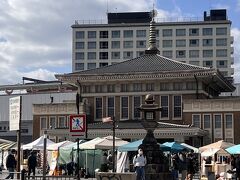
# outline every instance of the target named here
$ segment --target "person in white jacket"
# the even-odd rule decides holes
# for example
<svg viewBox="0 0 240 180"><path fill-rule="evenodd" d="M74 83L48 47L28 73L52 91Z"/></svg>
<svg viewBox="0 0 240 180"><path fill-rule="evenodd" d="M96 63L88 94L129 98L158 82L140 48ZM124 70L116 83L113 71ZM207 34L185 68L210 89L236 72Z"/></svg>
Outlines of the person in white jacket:
<svg viewBox="0 0 240 180"><path fill-rule="evenodd" d="M138 154L135 156L134 156L133 160L133 164L136 169L137 179L138 180L145 180L145 172L144 168L147 162L146 157L145 155L144 157L143 150L141 148L138 150Z"/></svg>

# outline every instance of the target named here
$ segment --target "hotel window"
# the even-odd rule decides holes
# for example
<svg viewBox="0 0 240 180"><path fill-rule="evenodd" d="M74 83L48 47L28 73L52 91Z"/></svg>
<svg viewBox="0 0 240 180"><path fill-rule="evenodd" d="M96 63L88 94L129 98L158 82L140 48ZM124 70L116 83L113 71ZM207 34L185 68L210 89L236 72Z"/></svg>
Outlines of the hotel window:
<svg viewBox="0 0 240 180"><path fill-rule="evenodd" d="M197 28L190 28L189 31L189 36L198 36L199 34L199 29Z"/></svg>
<svg viewBox="0 0 240 180"><path fill-rule="evenodd" d="M183 89L183 83L181 82L176 82L178 83L173 83L173 90L178 90L176 91L181 90Z"/></svg>
<svg viewBox="0 0 240 180"><path fill-rule="evenodd" d="M47 129L47 118L45 117L40 117L40 128L41 130L46 129Z"/></svg>
<svg viewBox="0 0 240 180"><path fill-rule="evenodd" d="M138 108L140 107L141 103L141 96L133 96L133 110L134 112L133 117L134 115L133 119L140 119L141 118L141 114L139 109Z"/></svg>
<svg viewBox="0 0 240 180"><path fill-rule="evenodd" d="M222 119L221 115L214 115L214 125L215 129L222 128Z"/></svg>
<svg viewBox="0 0 240 180"><path fill-rule="evenodd" d="M124 35L124 38L132 38L133 36L133 30L125 30L123 31Z"/></svg>
<svg viewBox="0 0 240 180"><path fill-rule="evenodd" d="M50 116L49 119L49 125L50 129L54 128L52 129L56 128L56 117L54 116Z"/></svg>
<svg viewBox="0 0 240 180"><path fill-rule="evenodd" d="M198 58L199 56L199 50L190 50L189 53L189 57L192 58Z"/></svg>
<svg viewBox="0 0 240 180"><path fill-rule="evenodd" d="M162 30L163 36L164 37L172 36L172 29L164 29Z"/></svg>
<svg viewBox="0 0 240 180"><path fill-rule="evenodd" d="M75 69L76 71L80 70L84 70L84 63L75 63Z"/></svg>
<svg viewBox="0 0 240 180"><path fill-rule="evenodd" d="M142 91L142 84L140 83L134 83L133 86L133 91L138 92Z"/></svg>
<svg viewBox="0 0 240 180"><path fill-rule="evenodd" d="M192 123L193 127L196 127L201 128L201 123L200 114L193 114L192 117Z"/></svg>
<svg viewBox="0 0 240 180"><path fill-rule="evenodd" d="M163 56L168 58L172 58L173 54L172 56L172 51L163 51Z"/></svg>
<svg viewBox="0 0 240 180"><path fill-rule="evenodd" d="M109 66L108 65L108 63L99 63L99 67Z"/></svg>
<svg viewBox="0 0 240 180"><path fill-rule="evenodd" d="M120 41L112 41L112 49L116 49L120 48Z"/></svg>
<svg viewBox="0 0 240 180"><path fill-rule="evenodd" d="M146 53L144 51L138 51L136 52L137 56L138 57L142 56Z"/></svg>
<svg viewBox="0 0 240 180"><path fill-rule="evenodd" d="M129 91L128 86L128 84L121 84L121 92L128 92Z"/></svg>
<svg viewBox="0 0 240 180"><path fill-rule="evenodd" d="M111 53L112 55L112 59L120 59L120 52L113 52Z"/></svg>
<svg viewBox="0 0 240 180"><path fill-rule="evenodd" d="M107 92L111 93L109 92L115 92L115 85L114 84L110 84L108 85L107 86Z"/></svg>
<svg viewBox="0 0 240 180"><path fill-rule="evenodd" d="M207 114L206 114L204 115L203 116L203 129L210 129L211 127L211 115Z"/></svg>
<svg viewBox="0 0 240 180"><path fill-rule="evenodd" d="M96 52L88 52L87 57L88 55L88 60L95 60L96 58Z"/></svg>
<svg viewBox="0 0 240 180"><path fill-rule="evenodd" d="M176 29L176 36L186 36L186 30L184 29Z"/></svg>
<svg viewBox="0 0 240 180"><path fill-rule="evenodd" d="M189 90L196 90L196 82L187 82L186 85L186 89Z"/></svg>
<svg viewBox="0 0 240 180"><path fill-rule="evenodd" d="M99 59L108 59L108 52L99 52Z"/></svg>
<svg viewBox="0 0 240 180"><path fill-rule="evenodd" d="M75 55L75 59L78 60L83 60L84 58L84 52L76 52Z"/></svg>
<svg viewBox="0 0 240 180"><path fill-rule="evenodd" d="M121 97L121 119L128 119L128 109L129 111L128 102L128 97Z"/></svg>
<svg viewBox="0 0 240 180"><path fill-rule="evenodd" d="M144 40L139 40L137 41L136 42L136 47L139 48L146 48L146 41Z"/></svg>
<svg viewBox="0 0 240 180"><path fill-rule="evenodd" d="M173 109L174 107L173 112L173 117L176 118L181 118L182 116L182 97L180 96L173 96Z"/></svg>
<svg viewBox="0 0 240 180"><path fill-rule="evenodd" d="M199 61L189 61L189 64L199 66Z"/></svg>
<svg viewBox="0 0 240 180"><path fill-rule="evenodd" d="M216 46L227 46L227 38L222 38L220 39L216 39Z"/></svg>
<svg viewBox="0 0 240 180"><path fill-rule="evenodd" d="M107 117L114 117L115 113L114 115L115 107L115 101L114 97L107 97Z"/></svg>
<svg viewBox="0 0 240 180"><path fill-rule="evenodd" d="M155 30L156 36L157 37L159 37L159 30Z"/></svg>
<svg viewBox="0 0 240 180"><path fill-rule="evenodd" d="M102 112L103 112L103 108L102 97L98 97L95 99L96 109L96 119L101 119L103 115Z"/></svg>
<svg viewBox="0 0 240 180"><path fill-rule="evenodd" d="M88 63L87 65L87 69L95 69L96 67L96 63Z"/></svg>
<svg viewBox="0 0 240 180"><path fill-rule="evenodd" d="M85 37L85 32L83 31L76 31L76 35L75 33L76 37L75 35L76 39L84 39Z"/></svg>
<svg viewBox="0 0 240 180"><path fill-rule="evenodd" d="M123 47L126 48L133 48L133 41L124 41L123 43Z"/></svg>
<svg viewBox="0 0 240 180"><path fill-rule="evenodd" d="M164 40L162 41L162 45L165 49L165 47L172 47L172 40Z"/></svg>
<svg viewBox="0 0 240 180"><path fill-rule="evenodd" d="M169 96L160 96L160 103L162 110L161 109L160 115L161 119L168 119L169 117Z"/></svg>
<svg viewBox="0 0 240 180"><path fill-rule="evenodd" d="M96 49L96 42L92 41L93 42L88 42L88 49Z"/></svg>
<svg viewBox="0 0 240 180"><path fill-rule="evenodd" d="M59 116L58 119L58 127L61 128L65 128L66 126L66 117L64 116Z"/></svg>
<svg viewBox="0 0 240 180"><path fill-rule="evenodd" d="M228 129L232 129L233 127L233 115L231 114L226 114L225 117L225 128Z"/></svg>
<svg viewBox="0 0 240 180"><path fill-rule="evenodd" d="M186 40L176 40L176 47L186 47Z"/></svg>
<svg viewBox="0 0 240 180"><path fill-rule="evenodd" d="M205 36L212 35L213 29L211 28L203 28L202 30L202 34Z"/></svg>
<svg viewBox="0 0 240 180"><path fill-rule="evenodd" d="M108 49L108 41L101 41L99 42L100 44L99 48L102 49Z"/></svg>
<svg viewBox="0 0 240 180"><path fill-rule="evenodd" d="M216 64L217 62L217 68L227 68L227 60L217 60Z"/></svg>
<svg viewBox="0 0 240 180"><path fill-rule="evenodd" d="M160 91L167 91L171 90L170 85L170 83L160 83Z"/></svg>
<svg viewBox="0 0 240 180"><path fill-rule="evenodd" d="M95 85L95 93L102 93L103 91L103 85Z"/></svg>
<svg viewBox="0 0 240 180"><path fill-rule="evenodd" d="M202 43L203 41L203 46L213 46L213 40L211 39L203 39Z"/></svg>
<svg viewBox="0 0 240 180"><path fill-rule="evenodd" d="M216 57L227 57L227 49L217 49L216 52Z"/></svg>
<svg viewBox="0 0 240 180"><path fill-rule="evenodd" d="M96 38L96 31L88 31L88 37L89 39Z"/></svg>
<svg viewBox="0 0 240 180"><path fill-rule="evenodd" d="M75 48L78 49L84 49L84 42L76 42L75 44Z"/></svg>
<svg viewBox="0 0 240 180"><path fill-rule="evenodd" d="M146 91L154 91L154 85L156 84L152 83L147 83L146 86Z"/></svg>
<svg viewBox="0 0 240 180"><path fill-rule="evenodd" d="M112 31L112 38L120 38L120 31Z"/></svg>
<svg viewBox="0 0 240 180"><path fill-rule="evenodd" d="M90 93L91 91L91 86L85 85L87 86L83 86L83 93Z"/></svg>
<svg viewBox="0 0 240 180"><path fill-rule="evenodd" d="M177 50L176 53L176 58L185 58L186 56L186 51L184 50Z"/></svg>
<svg viewBox="0 0 240 180"><path fill-rule="evenodd" d="M223 28L216 28L216 35L227 35L227 28L225 27L221 27Z"/></svg>
<svg viewBox="0 0 240 180"><path fill-rule="evenodd" d="M213 50L203 50L203 57L213 57Z"/></svg>
<svg viewBox="0 0 240 180"><path fill-rule="evenodd" d="M209 60L210 61L203 61L203 66L206 67L212 67L213 66L213 62Z"/></svg>
<svg viewBox="0 0 240 180"><path fill-rule="evenodd" d="M146 30L137 30L136 33L136 37L146 37Z"/></svg>
<svg viewBox="0 0 240 180"><path fill-rule="evenodd" d="M100 31L100 38L108 38L108 31Z"/></svg>
<svg viewBox="0 0 240 180"><path fill-rule="evenodd" d="M197 39L190 39L189 42L189 46L191 47L195 47L199 46L199 40Z"/></svg>
<svg viewBox="0 0 240 180"><path fill-rule="evenodd" d="M131 51L124 51L123 54L123 58L126 59L132 59L133 57L133 52Z"/></svg>

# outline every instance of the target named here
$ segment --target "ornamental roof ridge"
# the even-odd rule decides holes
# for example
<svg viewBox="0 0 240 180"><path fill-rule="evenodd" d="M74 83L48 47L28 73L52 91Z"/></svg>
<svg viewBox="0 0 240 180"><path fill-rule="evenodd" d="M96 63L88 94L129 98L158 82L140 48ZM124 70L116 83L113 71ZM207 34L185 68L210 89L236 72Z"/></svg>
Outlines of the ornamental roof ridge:
<svg viewBox="0 0 240 180"><path fill-rule="evenodd" d="M185 128L190 128L191 126L192 125L188 125L176 124L172 123L158 122L160 121L156 122L160 125L165 126L171 127L175 128L173 127L177 127L180 128L178 127Z"/></svg>

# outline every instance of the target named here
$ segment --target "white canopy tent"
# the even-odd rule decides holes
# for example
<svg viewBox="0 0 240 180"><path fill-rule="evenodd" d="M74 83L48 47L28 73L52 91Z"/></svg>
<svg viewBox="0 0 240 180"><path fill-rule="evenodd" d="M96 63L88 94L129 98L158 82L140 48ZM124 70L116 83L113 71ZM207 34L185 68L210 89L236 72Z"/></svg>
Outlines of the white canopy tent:
<svg viewBox="0 0 240 180"><path fill-rule="evenodd" d="M94 146L98 149L107 149L105 150L110 149L112 149L113 145L113 136L108 136L101 138L104 140L102 141L95 145L97 146ZM115 146L116 148L125 144L126 144L130 143L119 138L115 137Z"/></svg>
<svg viewBox="0 0 240 180"><path fill-rule="evenodd" d="M42 136L40 137L34 141L28 144L24 145L21 146L21 149L25 150L29 149L27 150L43 150L44 148L44 136ZM52 145L50 144L55 144L54 142L48 139L47 140L47 146Z"/></svg>
<svg viewBox="0 0 240 180"><path fill-rule="evenodd" d="M190 145L189 145L185 143L182 143L180 144L194 151L194 153L199 153L199 149Z"/></svg>
<svg viewBox="0 0 240 180"><path fill-rule="evenodd" d="M74 142L68 141L62 141L64 142L54 143L47 146L47 150L52 151L56 151L61 147L63 147L69 145L74 144Z"/></svg>

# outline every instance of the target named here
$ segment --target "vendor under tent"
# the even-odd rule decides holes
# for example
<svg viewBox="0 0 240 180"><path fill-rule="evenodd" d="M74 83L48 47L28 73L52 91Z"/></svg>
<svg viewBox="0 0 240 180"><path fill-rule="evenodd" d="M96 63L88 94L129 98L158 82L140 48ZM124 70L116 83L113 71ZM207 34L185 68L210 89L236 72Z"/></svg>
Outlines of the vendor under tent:
<svg viewBox="0 0 240 180"><path fill-rule="evenodd" d="M34 141L28 144L21 146L21 149L26 150L43 150L44 148L44 136L42 136L40 137ZM50 144L54 144L54 142L48 139L47 140L47 146L52 145Z"/></svg>
<svg viewBox="0 0 240 180"><path fill-rule="evenodd" d="M240 144L236 145L230 147L226 149L225 149L228 153L233 154L240 154Z"/></svg>
<svg viewBox="0 0 240 180"><path fill-rule="evenodd" d="M202 152L208 149L212 148L217 149L217 148L220 149L224 149L228 148L232 146L234 146L234 144L229 142L223 141L225 140L221 140L214 143L210 144L209 144L205 146L200 147L199 150L201 152Z"/></svg>

